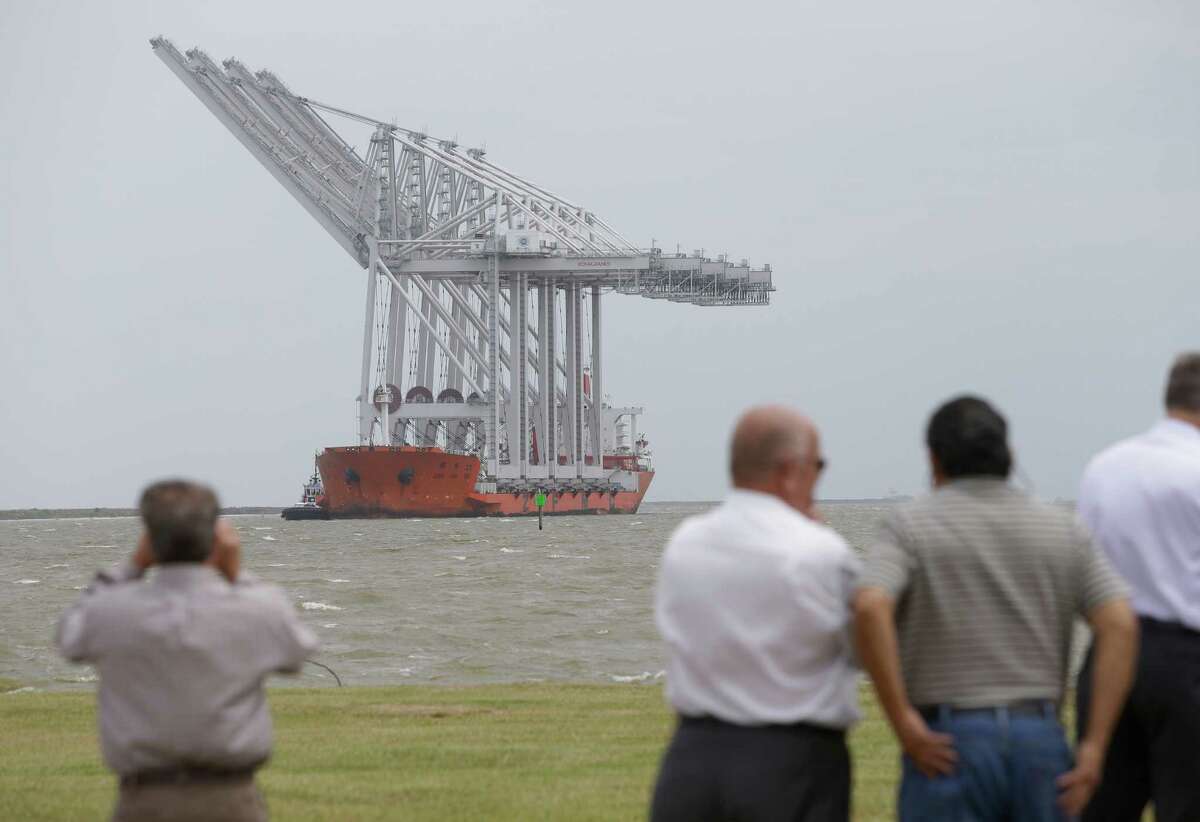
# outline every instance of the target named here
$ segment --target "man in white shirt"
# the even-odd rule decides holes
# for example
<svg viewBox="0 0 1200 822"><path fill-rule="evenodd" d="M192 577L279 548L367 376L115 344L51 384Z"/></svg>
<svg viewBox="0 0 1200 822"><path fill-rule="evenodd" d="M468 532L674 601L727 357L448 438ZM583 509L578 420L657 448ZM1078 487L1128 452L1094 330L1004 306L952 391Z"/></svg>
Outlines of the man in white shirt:
<svg viewBox="0 0 1200 822"><path fill-rule="evenodd" d="M815 518L813 495L823 465L816 428L804 416L784 407L759 407L744 413L733 434L730 465L734 489L717 509L685 520L671 537L662 558L656 598L656 623L668 649L667 698L679 715L679 724L662 764L650 811L653 822L717 820L848 820L851 772L844 732L858 719L856 674L849 637L849 603L860 563L842 538Z"/></svg>
<svg viewBox="0 0 1200 822"><path fill-rule="evenodd" d="M1200 351L1179 356L1170 372L1165 399L1167 417L1145 433L1115 444L1095 457L1084 472L1078 503L1079 515L1132 591L1132 604L1140 619L1142 640L1136 681L1113 737L1102 782L1084 814L1085 822L1139 820L1148 801L1153 801L1158 822L1193 822L1200 819L1200 444ZM1091 699L1089 658L1078 683L1080 724L1086 722Z"/></svg>

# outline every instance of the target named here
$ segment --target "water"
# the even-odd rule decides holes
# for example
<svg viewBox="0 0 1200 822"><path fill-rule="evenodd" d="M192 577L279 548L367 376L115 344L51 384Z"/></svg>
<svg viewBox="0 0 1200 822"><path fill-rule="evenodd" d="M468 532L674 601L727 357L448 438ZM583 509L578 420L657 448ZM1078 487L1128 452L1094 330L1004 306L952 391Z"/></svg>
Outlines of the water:
<svg viewBox="0 0 1200 822"><path fill-rule="evenodd" d="M372 520L285 522L278 517L254 515L231 517L243 540L243 567L285 588L323 644L315 658L335 669L346 684L443 683L555 680L603 682L650 682L661 676L664 656L652 621L652 597L659 556L670 531L686 516L707 509L707 503L647 503L638 515L546 518L545 531L538 532L536 519ZM132 518L1 521L0 539L0 675L39 688L87 687L96 680L91 669L62 661L52 645L55 622L98 567L119 562L131 554L141 523ZM825 506L825 518L850 542L861 549L888 508L886 504L844 503ZM307 665L297 684L333 684L329 673Z"/></svg>

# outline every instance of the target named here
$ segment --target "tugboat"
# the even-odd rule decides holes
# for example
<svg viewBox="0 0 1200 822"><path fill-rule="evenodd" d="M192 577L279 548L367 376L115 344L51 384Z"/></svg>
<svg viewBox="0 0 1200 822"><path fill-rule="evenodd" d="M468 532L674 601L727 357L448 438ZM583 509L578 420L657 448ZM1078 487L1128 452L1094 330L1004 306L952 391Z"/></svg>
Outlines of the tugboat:
<svg viewBox="0 0 1200 822"><path fill-rule="evenodd" d="M301 502L283 509L280 516L286 520L327 520L331 518L327 505L321 478L318 469L314 466L313 474L303 487Z"/></svg>

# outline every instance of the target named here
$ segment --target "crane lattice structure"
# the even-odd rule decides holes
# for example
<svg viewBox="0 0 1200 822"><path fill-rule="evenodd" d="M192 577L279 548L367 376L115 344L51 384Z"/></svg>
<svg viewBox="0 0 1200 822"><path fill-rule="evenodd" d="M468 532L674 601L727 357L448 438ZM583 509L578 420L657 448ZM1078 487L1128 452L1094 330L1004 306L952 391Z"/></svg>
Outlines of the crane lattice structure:
<svg viewBox="0 0 1200 822"><path fill-rule="evenodd" d="M599 487L612 480L602 455L638 452L637 408L613 408L604 403L601 340L601 295L611 291L706 306L767 305L773 289L770 265L755 270L748 262L639 249L591 211L488 161L484 152L294 95L271 71L253 72L232 58L219 65L197 48L184 54L162 37L150 41L158 56L367 273L357 435L362 445L439 445L449 450L478 453L483 463L482 483L504 490L563 483ZM330 124L325 116L345 118L371 128L370 144L362 157Z"/></svg>

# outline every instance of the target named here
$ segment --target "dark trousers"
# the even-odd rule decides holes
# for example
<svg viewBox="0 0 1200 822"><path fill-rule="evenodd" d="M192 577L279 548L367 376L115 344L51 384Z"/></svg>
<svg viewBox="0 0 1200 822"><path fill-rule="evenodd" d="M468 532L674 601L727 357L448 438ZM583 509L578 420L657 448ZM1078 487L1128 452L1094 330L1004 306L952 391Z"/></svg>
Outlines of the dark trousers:
<svg viewBox="0 0 1200 822"><path fill-rule="evenodd" d="M651 822L844 822L850 818L850 761L843 731L803 724L749 727L735 725L715 719L682 717L663 759L651 806Z"/></svg>
<svg viewBox="0 0 1200 822"><path fill-rule="evenodd" d="M1082 817L1085 822L1138 822L1148 802L1153 801L1157 822L1195 822L1200 819L1200 634L1175 624L1141 618L1141 644L1135 683L1117 726L1107 755L1103 780ZM1078 730L1080 737L1086 729L1092 690L1092 654L1090 650L1078 682Z"/></svg>

